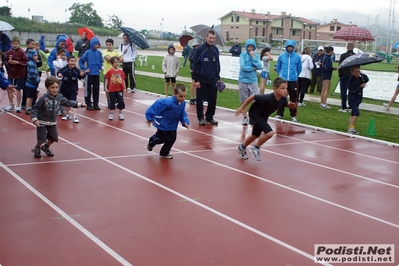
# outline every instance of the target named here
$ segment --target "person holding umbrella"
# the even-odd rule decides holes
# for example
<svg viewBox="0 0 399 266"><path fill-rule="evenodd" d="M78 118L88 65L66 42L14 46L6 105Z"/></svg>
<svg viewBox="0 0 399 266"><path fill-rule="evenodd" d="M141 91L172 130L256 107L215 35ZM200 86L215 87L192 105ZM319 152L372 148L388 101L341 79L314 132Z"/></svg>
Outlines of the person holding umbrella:
<svg viewBox="0 0 399 266"><path fill-rule="evenodd" d="M216 125L219 123L214 120L214 116L216 108L217 92L217 86L220 82L220 70L219 51L214 44L216 38L216 34L214 30L209 30L206 36L206 42L196 49L194 64L194 70L193 74L197 90L196 91L196 104L197 116L200 126L205 126L207 122L212 125ZM206 96L208 101L208 106L205 117L203 111L203 101L206 100Z"/></svg>
<svg viewBox="0 0 399 266"><path fill-rule="evenodd" d="M136 90L136 85L134 75L135 68L134 67L136 57L137 59L138 53L136 47L129 39L129 35L125 33L123 35L123 42L120 47L119 51L121 54L123 61L122 67L126 77L125 79L126 89L127 87L127 92L135 92Z"/></svg>
<svg viewBox="0 0 399 266"><path fill-rule="evenodd" d="M347 112L347 85L349 78L351 75L351 68L349 67L343 67L345 68L340 68L338 71L340 85L340 89L341 107L338 111L341 112ZM347 52L343 53L340 57L339 64L341 64L345 59L354 54L353 47L354 49L354 47L353 43L348 43L347 46Z"/></svg>
<svg viewBox="0 0 399 266"><path fill-rule="evenodd" d="M360 69L360 65L352 66L351 71L351 76L349 77L347 85L349 94L348 93L349 106L351 110L351 115L349 121L349 127L347 133L352 134L358 135L359 134L355 129L355 124L358 117L360 115L359 106L362 101L363 91L369 79L365 74L361 73Z"/></svg>
<svg viewBox="0 0 399 266"><path fill-rule="evenodd" d="M87 37L87 32L85 31L83 31L81 35L82 38L76 42L75 49L77 52L78 50L78 58L80 59L86 51L90 49L90 41Z"/></svg>

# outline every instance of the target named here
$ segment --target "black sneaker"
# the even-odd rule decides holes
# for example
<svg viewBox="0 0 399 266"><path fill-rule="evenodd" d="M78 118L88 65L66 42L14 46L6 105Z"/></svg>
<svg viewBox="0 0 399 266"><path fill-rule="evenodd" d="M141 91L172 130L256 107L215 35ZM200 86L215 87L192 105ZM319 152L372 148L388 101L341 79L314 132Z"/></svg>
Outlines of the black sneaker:
<svg viewBox="0 0 399 266"><path fill-rule="evenodd" d="M147 150L150 151L154 150L153 149L153 147L148 144L147 146Z"/></svg>
<svg viewBox="0 0 399 266"><path fill-rule="evenodd" d="M87 106L86 109L89 110L93 110L95 109L91 106Z"/></svg>
<svg viewBox="0 0 399 266"><path fill-rule="evenodd" d="M94 109L96 110L100 110L102 109L98 106L94 106Z"/></svg>
<svg viewBox="0 0 399 266"><path fill-rule="evenodd" d="M195 105L196 104L196 100L197 99L193 98L191 99L190 100L190 105Z"/></svg>
<svg viewBox="0 0 399 266"><path fill-rule="evenodd" d="M206 123L204 119L200 119L198 123L200 126L205 126L206 124Z"/></svg>
<svg viewBox="0 0 399 266"><path fill-rule="evenodd" d="M218 125L218 122L213 119L211 120L206 120L206 123L208 123L212 125Z"/></svg>
<svg viewBox="0 0 399 266"><path fill-rule="evenodd" d="M43 150L46 154L47 156L51 157L55 156L54 155L50 148L45 145L43 145L41 146L41 150Z"/></svg>
<svg viewBox="0 0 399 266"><path fill-rule="evenodd" d="M41 149L39 147L33 146L35 147L31 150L34 154L34 157L37 158L41 158Z"/></svg>

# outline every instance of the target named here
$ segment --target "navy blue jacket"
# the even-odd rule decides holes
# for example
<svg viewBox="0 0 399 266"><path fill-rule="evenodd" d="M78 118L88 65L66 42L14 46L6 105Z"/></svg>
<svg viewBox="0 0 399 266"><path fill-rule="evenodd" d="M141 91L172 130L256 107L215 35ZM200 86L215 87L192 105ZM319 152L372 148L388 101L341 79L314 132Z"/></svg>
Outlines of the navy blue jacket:
<svg viewBox="0 0 399 266"><path fill-rule="evenodd" d="M207 83L211 83L216 82L220 79L220 68L219 53L218 48L214 45L210 45L206 42L200 46L195 50L194 69L194 78L195 82Z"/></svg>

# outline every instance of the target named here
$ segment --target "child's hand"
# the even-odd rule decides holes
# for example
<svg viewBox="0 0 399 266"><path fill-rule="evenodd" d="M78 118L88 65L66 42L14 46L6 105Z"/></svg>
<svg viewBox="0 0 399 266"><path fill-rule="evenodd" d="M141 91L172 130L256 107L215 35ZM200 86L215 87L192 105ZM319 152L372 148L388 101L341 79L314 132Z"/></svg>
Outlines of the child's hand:
<svg viewBox="0 0 399 266"><path fill-rule="evenodd" d="M297 106L295 102L289 102L287 106L289 109L295 109L296 107Z"/></svg>
<svg viewBox="0 0 399 266"><path fill-rule="evenodd" d="M85 72L81 70L80 72L80 76L84 76L85 74Z"/></svg>
<svg viewBox="0 0 399 266"><path fill-rule="evenodd" d="M82 108L86 108L88 106L84 103L82 103L81 106Z"/></svg>
<svg viewBox="0 0 399 266"><path fill-rule="evenodd" d="M183 127L184 127L188 129L189 131L189 124L185 123L184 122Z"/></svg>
<svg viewBox="0 0 399 266"><path fill-rule="evenodd" d="M365 88L366 84L367 83L363 83L359 86L362 88Z"/></svg>
<svg viewBox="0 0 399 266"><path fill-rule="evenodd" d="M63 75L60 73L59 72L57 76L60 78L63 78Z"/></svg>
<svg viewBox="0 0 399 266"><path fill-rule="evenodd" d="M152 121L147 120L147 123L148 127L151 127L152 123Z"/></svg>
<svg viewBox="0 0 399 266"><path fill-rule="evenodd" d="M85 70L85 73L89 73L90 71L89 67L88 69Z"/></svg>
<svg viewBox="0 0 399 266"><path fill-rule="evenodd" d="M240 107L241 108L237 109L236 113L235 111L235 116L237 116L241 114L243 109Z"/></svg>
<svg viewBox="0 0 399 266"><path fill-rule="evenodd" d="M40 124L38 120L37 120L34 122L33 123L36 127L40 127Z"/></svg>

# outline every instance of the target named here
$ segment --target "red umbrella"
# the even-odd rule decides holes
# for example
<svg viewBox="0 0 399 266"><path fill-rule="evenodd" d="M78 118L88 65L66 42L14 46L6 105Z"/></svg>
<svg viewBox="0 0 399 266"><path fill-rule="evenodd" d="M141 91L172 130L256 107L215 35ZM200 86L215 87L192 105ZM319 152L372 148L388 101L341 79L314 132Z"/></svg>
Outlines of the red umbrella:
<svg viewBox="0 0 399 266"><path fill-rule="evenodd" d="M338 39L340 39L348 41L363 41L361 42L370 41L374 41L374 37L372 35L368 30L364 28L360 28L356 26L354 26L350 27L344 28L338 31L334 34L333 38Z"/></svg>
<svg viewBox="0 0 399 266"><path fill-rule="evenodd" d="M90 40L95 36L94 32L89 28L85 27L83 28L78 28L78 33L81 37L82 36L84 31L85 32L87 33L87 39Z"/></svg>
<svg viewBox="0 0 399 266"><path fill-rule="evenodd" d="M179 39L181 46L185 47L188 43L189 41L193 39L194 38L190 35L182 35Z"/></svg>

